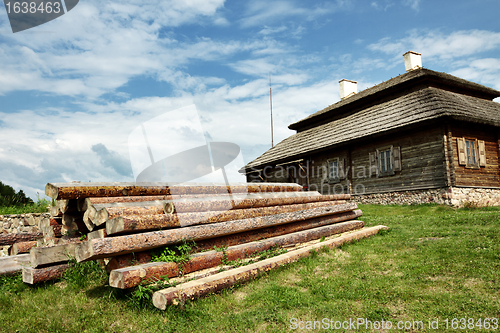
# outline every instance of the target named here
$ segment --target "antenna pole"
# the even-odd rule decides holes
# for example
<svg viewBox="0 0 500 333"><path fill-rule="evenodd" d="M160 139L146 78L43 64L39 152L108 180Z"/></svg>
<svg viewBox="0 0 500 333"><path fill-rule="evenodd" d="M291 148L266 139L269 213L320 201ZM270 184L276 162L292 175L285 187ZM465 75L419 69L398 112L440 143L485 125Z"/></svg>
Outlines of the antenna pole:
<svg viewBox="0 0 500 333"><path fill-rule="evenodd" d="M271 79L271 75L269 71L269 75L270 93L270 106L271 124L271 139L272 147L274 147L273 132L273 122L272 105L272 90Z"/></svg>

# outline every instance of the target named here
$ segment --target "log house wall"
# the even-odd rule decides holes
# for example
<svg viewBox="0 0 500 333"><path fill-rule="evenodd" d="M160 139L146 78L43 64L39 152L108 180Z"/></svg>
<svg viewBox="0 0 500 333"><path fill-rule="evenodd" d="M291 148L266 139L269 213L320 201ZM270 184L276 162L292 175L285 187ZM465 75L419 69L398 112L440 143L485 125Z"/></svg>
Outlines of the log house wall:
<svg viewBox="0 0 500 333"><path fill-rule="evenodd" d="M467 123L455 123L451 125L452 136L450 136L453 151L454 169L456 180L456 186L491 187L500 187L499 147L498 134L496 130L487 126L483 126ZM457 138L463 137L474 138L478 140L485 140L486 166L478 169L473 169L467 168L463 165L459 165L458 156Z"/></svg>

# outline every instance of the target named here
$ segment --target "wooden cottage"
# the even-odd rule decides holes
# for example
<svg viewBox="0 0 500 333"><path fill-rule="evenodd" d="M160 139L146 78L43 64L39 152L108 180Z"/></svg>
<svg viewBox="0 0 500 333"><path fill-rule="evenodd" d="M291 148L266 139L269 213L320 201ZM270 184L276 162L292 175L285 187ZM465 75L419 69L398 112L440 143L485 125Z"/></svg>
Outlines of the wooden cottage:
<svg viewBox="0 0 500 333"><path fill-rule="evenodd" d="M435 202L456 205L500 205L500 103L493 102L493 98L500 97L500 91L446 74L422 68L419 53L409 52L405 54L406 73L358 93L355 81L341 80L340 85L341 100L289 126L297 132L246 165L241 171L246 173L248 182L296 182L311 190L317 190L324 194L332 193L352 193L362 202L377 203L408 203Z"/></svg>

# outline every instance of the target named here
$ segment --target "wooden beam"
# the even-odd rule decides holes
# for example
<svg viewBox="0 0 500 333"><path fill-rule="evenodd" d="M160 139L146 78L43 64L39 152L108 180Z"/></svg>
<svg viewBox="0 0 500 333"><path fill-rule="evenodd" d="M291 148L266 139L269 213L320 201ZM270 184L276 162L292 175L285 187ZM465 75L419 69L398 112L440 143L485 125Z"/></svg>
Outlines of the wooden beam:
<svg viewBox="0 0 500 333"><path fill-rule="evenodd" d="M154 183L133 183L47 183L45 190L45 194L55 200L68 199L76 199L90 197L128 196L149 195L173 195L196 194L244 193L259 192L275 192L302 191L301 185L286 183L236 183L228 185L224 184L212 184L188 183L172 185L171 183L164 183L160 182Z"/></svg>
<svg viewBox="0 0 500 333"><path fill-rule="evenodd" d="M349 221L285 235L242 244L229 247L224 252L218 251L211 251L199 253L191 255L189 262L179 265L173 262L150 263L142 265L115 270L110 272L109 285L116 288L125 289L135 287L144 281L161 279L163 277L171 278L187 273L221 265L226 261L232 261L251 257L255 254L269 249L273 247L283 247L289 245L303 243L337 234L362 228L365 222L359 221Z"/></svg>
<svg viewBox="0 0 500 333"><path fill-rule="evenodd" d="M23 282L30 284L34 284L53 280L57 279L63 276L67 269L74 264L69 263L65 263L67 264L63 264L41 268L23 267L22 272L22 278Z"/></svg>
<svg viewBox="0 0 500 333"><path fill-rule="evenodd" d="M226 195L196 195L164 196L165 200L121 202L95 203L97 198L87 198L88 202L87 207L93 207L89 215L96 226L98 226L113 218L126 215L140 215L163 214L164 210L164 206L170 207L165 210L166 213L200 212L260 207L320 201L339 200L349 200L351 196L347 195L320 196L319 192L267 192L263 193L257 193ZM236 207L233 203L237 203Z"/></svg>
<svg viewBox="0 0 500 333"><path fill-rule="evenodd" d="M342 200L336 201L312 202L301 204L267 207L252 208L221 211L215 211L188 213L172 214L160 214L123 216L106 221L106 230L108 235L122 233L127 233L178 227L185 227L203 224L217 223L235 220L240 220L250 218L311 209L321 207L329 207L346 203Z"/></svg>
<svg viewBox="0 0 500 333"><path fill-rule="evenodd" d="M322 207L306 210L279 214L211 224L166 230L142 233L130 235L104 238L91 240L79 245L76 256L78 262L82 261L108 257L151 249L181 242L184 240L201 240L256 229L293 222L306 220L317 217L337 214L357 209L356 203L347 203L328 207Z"/></svg>
<svg viewBox="0 0 500 333"><path fill-rule="evenodd" d="M19 254L17 255L0 257L0 275L7 275L14 274L22 270L22 268L30 265L30 254Z"/></svg>
<svg viewBox="0 0 500 333"><path fill-rule="evenodd" d="M205 212L208 211L222 211L238 209L256 208L263 207L280 206L296 204L301 204L328 201L333 201L350 200L350 194L338 195L317 195L287 196L288 193L282 193L286 195L277 197L253 197L251 196L243 197L234 196L234 200L215 198L211 200L189 199L182 199L171 201L173 208L173 213ZM300 194L309 192L296 192ZM236 205L233 205L232 201L234 201ZM165 209L165 213L167 213L167 209Z"/></svg>
<svg viewBox="0 0 500 333"><path fill-rule="evenodd" d="M43 237L43 234L40 232L35 232L33 233L10 233L0 234L0 246L8 245L12 245L18 242L32 241L36 241L38 239Z"/></svg>
<svg viewBox="0 0 500 333"><path fill-rule="evenodd" d="M102 229L98 229L88 233L87 236L87 240L97 239L99 238L103 238L107 236L106 229L104 228Z"/></svg>
<svg viewBox="0 0 500 333"><path fill-rule="evenodd" d="M15 255L24 253L28 253L33 247L37 246L37 242L36 240L34 241L18 242L14 244L13 245L11 251L11 255Z"/></svg>
<svg viewBox="0 0 500 333"><path fill-rule="evenodd" d="M51 247L35 247L31 249L30 254L31 263L31 267L36 268L44 265L62 263L68 262L70 260L75 258L75 251L80 242L76 243L71 243L53 246Z"/></svg>
<svg viewBox="0 0 500 333"><path fill-rule="evenodd" d="M223 248L240 244L278 236L319 227L326 225L352 220L359 218L362 214L361 209L348 212L315 218L303 221L295 222L259 229L251 230L229 235L207 239L196 242L196 251L211 250L215 248ZM139 252L116 256L111 258L106 266L108 271L150 262L155 250L146 250L148 251Z"/></svg>
<svg viewBox="0 0 500 333"><path fill-rule="evenodd" d="M260 274L277 268L309 255L311 251L325 247L337 247L343 244L347 243L374 235L381 229L389 229L384 226L375 226L377 227L368 228L357 231L303 248L285 253L281 255L248 265L200 279L191 281L177 286L158 291L153 294L153 302L154 306L164 311L167 305L172 304L176 304L180 301L184 301L188 299L193 299L207 294L216 292L234 285L234 284L244 282L256 277Z"/></svg>

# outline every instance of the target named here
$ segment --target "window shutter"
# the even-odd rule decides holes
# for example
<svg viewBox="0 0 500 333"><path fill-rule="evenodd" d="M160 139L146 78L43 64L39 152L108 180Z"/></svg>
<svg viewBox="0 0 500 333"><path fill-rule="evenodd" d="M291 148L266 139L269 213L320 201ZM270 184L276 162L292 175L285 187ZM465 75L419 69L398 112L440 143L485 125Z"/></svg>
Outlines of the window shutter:
<svg viewBox="0 0 500 333"><path fill-rule="evenodd" d="M392 154L393 152L393 163L394 171L401 171L402 169L401 159L400 152L400 147L393 147Z"/></svg>
<svg viewBox="0 0 500 333"><path fill-rule="evenodd" d="M378 169L376 156L377 152L371 152L373 153L369 153L369 175L371 176L374 174L376 174L376 170Z"/></svg>
<svg viewBox="0 0 500 333"><path fill-rule="evenodd" d="M458 154L459 161L459 165L466 165L466 160L465 143L465 139L463 138L457 138Z"/></svg>
<svg viewBox="0 0 500 333"><path fill-rule="evenodd" d="M340 158L339 161L339 179L341 179L342 180L347 178L346 171L346 159L344 158Z"/></svg>
<svg viewBox="0 0 500 333"><path fill-rule="evenodd" d="M479 163L480 167L486 167L486 163L485 148L485 142L482 140L478 140L479 159Z"/></svg>

